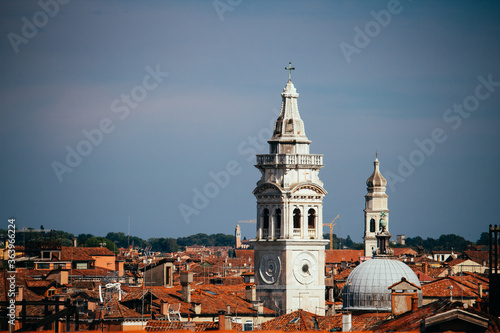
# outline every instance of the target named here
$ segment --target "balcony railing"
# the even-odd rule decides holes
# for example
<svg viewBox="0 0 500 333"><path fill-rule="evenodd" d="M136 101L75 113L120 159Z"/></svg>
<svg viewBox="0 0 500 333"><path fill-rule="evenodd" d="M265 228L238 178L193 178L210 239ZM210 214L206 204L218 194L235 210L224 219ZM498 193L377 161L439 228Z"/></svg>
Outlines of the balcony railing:
<svg viewBox="0 0 500 333"><path fill-rule="evenodd" d="M312 238L316 238L316 229L311 228L309 229L308 230L308 235L311 239L312 236Z"/></svg>
<svg viewBox="0 0 500 333"><path fill-rule="evenodd" d="M317 154L298 154L294 155L282 154L261 154L257 156L257 165L274 165L278 164L293 165L310 165L323 166L323 155Z"/></svg>
<svg viewBox="0 0 500 333"><path fill-rule="evenodd" d="M294 228L293 231L293 237L299 237L300 239L301 233L301 229L299 228Z"/></svg>
<svg viewBox="0 0 500 333"><path fill-rule="evenodd" d="M281 236L281 230L279 229L275 229L275 233L274 237L276 238L280 238Z"/></svg>
<svg viewBox="0 0 500 333"><path fill-rule="evenodd" d="M269 230L265 229L263 229L262 232L262 236L265 240L266 239L269 237Z"/></svg>

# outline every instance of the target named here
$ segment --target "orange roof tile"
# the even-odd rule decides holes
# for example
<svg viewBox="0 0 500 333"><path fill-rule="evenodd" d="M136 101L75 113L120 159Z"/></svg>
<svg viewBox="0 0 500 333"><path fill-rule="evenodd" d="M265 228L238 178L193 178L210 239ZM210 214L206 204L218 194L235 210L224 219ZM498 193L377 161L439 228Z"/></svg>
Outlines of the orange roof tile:
<svg viewBox="0 0 500 333"><path fill-rule="evenodd" d="M360 257L364 256L364 250L354 250L347 249L343 250L325 250L325 264L332 264L344 262L349 262L354 263L360 261Z"/></svg>

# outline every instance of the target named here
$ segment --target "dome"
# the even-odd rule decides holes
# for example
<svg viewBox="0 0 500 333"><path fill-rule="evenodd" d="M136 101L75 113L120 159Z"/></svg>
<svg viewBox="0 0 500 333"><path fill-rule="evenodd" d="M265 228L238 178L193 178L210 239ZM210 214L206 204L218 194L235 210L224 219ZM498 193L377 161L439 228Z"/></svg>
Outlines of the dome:
<svg viewBox="0 0 500 333"><path fill-rule="evenodd" d="M387 182L380 172L379 167L379 162L377 157L374 162L374 170L371 176L368 178L366 183L369 188L378 187L385 187L387 184Z"/></svg>
<svg viewBox="0 0 500 333"><path fill-rule="evenodd" d="M368 310L391 311L391 291L387 288L395 283L401 281L402 277L419 287L421 286L417 276L405 263L392 259L374 257L374 258L366 261L357 266L350 274L345 284L343 291L343 308L351 310ZM422 302L422 293L420 289L418 292L420 306Z"/></svg>

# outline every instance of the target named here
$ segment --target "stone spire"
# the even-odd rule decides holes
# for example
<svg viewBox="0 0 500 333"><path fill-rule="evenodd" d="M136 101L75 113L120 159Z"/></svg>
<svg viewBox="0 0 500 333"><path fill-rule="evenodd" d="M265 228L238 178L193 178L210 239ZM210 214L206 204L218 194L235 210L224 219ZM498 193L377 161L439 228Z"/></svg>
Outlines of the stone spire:
<svg viewBox="0 0 500 333"><path fill-rule="evenodd" d="M289 80L286 85L281 94L282 98L281 111L275 123L274 132L272 137L268 142L270 145L270 153L279 154L308 154L310 141L308 139L305 133L304 123L301 118L299 113L297 101L299 94L297 93L292 81Z"/></svg>

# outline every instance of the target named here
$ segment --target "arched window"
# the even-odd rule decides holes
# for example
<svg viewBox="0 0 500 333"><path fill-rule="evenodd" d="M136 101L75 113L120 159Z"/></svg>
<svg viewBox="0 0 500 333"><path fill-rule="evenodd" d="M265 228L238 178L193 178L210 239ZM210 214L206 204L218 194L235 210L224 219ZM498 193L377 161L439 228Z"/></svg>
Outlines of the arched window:
<svg viewBox="0 0 500 333"><path fill-rule="evenodd" d="M375 219L372 218L370 221L370 232L374 232L376 231L375 224Z"/></svg>
<svg viewBox="0 0 500 333"><path fill-rule="evenodd" d="M296 208L293 212L293 221L294 227L295 229L299 229L301 226L300 227L301 221L301 214L300 209Z"/></svg>
<svg viewBox="0 0 500 333"><path fill-rule="evenodd" d="M265 229L265 230L269 229L269 211L266 207L263 211L263 229Z"/></svg>
<svg viewBox="0 0 500 333"><path fill-rule="evenodd" d="M281 227L281 210L279 207L275 212L275 229L280 229Z"/></svg>
<svg viewBox="0 0 500 333"><path fill-rule="evenodd" d="M310 229L314 229L315 227L315 220L316 216L315 214L315 210L311 208L311 209L308 210L308 228Z"/></svg>

